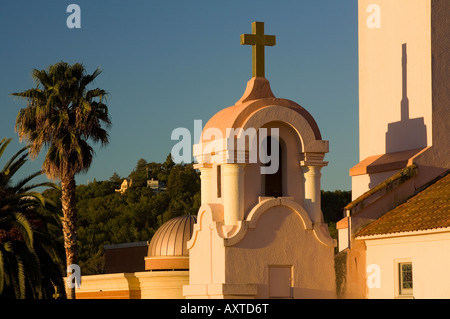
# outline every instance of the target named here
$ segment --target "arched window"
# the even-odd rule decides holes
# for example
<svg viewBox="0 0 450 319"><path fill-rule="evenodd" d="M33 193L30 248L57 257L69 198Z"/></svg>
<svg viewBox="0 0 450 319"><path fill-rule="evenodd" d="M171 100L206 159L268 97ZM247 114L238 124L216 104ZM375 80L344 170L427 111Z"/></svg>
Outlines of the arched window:
<svg viewBox="0 0 450 319"><path fill-rule="evenodd" d="M268 167L275 165L274 167L279 166L275 173L271 174L263 174L262 177L264 196L269 197L283 197L283 161L282 142L269 136L264 144L267 156L271 159L268 163L261 165ZM272 158L277 154L272 155L272 144L278 144L278 158ZM272 162L277 160L277 163ZM276 145L273 146L276 147Z"/></svg>
<svg viewBox="0 0 450 319"><path fill-rule="evenodd" d="M217 194L217 198L221 198L222 196L222 191L221 178L222 174L221 169L221 165L217 165Z"/></svg>

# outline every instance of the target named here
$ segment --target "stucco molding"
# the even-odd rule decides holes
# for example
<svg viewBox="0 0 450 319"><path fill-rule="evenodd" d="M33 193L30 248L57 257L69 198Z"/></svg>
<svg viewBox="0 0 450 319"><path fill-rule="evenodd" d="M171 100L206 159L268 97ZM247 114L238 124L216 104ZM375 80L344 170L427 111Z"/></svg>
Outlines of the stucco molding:
<svg viewBox="0 0 450 319"><path fill-rule="evenodd" d="M258 130L268 124L275 122L281 122L291 127L296 134L298 138L299 149L304 153L315 154L324 154L329 152L329 141L322 140L317 124L309 113L299 105L291 101L282 99L264 99L251 102L242 112L226 115L235 119L228 121L224 119L215 121L206 125L203 131L199 143L193 146L193 154L197 161L202 164L216 161L223 162L227 157L233 160L248 161L248 142L245 146L245 150L238 150L234 147L236 138L240 138L251 130ZM233 131L236 134L234 138L226 135ZM205 139L204 133L208 131L208 138Z"/></svg>
<svg viewBox="0 0 450 319"><path fill-rule="evenodd" d="M205 223L204 219L209 216L212 220L213 224L218 221L223 221L224 217L224 210L222 204L203 204L200 208L197 217L197 221L193 228L193 233L191 239L187 243L187 250L191 249L195 244L199 233L202 229L202 227Z"/></svg>
<svg viewBox="0 0 450 319"><path fill-rule="evenodd" d="M223 204L205 204L200 207L197 218L197 222L194 226L192 238L187 243L187 248L190 249L195 245L198 235L205 223L205 218L210 215L211 223L208 229L213 230L216 235L223 240L223 246L228 247L233 246L240 242L246 235L248 230L256 228L258 221L262 215L274 207L283 206L288 208L298 215L302 223L305 231L311 231L319 242L327 246L336 247L336 240L331 238L328 231L324 227L328 226L323 223L317 223L313 224L307 212L302 206L291 199L282 197L280 198L265 198L258 203L250 212L245 220L239 221L237 225L231 226L225 226L223 219Z"/></svg>
<svg viewBox="0 0 450 319"><path fill-rule="evenodd" d="M312 222L309 216L303 207L299 204L287 198L267 198L258 203L250 212L247 217L245 221L240 224L234 236L228 238L224 238L224 246L232 246L238 243L246 236L248 229L253 229L257 227L257 223L261 216L272 208L278 206L284 206L292 210L299 217L303 224L305 230L314 230Z"/></svg>
<svg viewBox="0 0 450 319"><path fill-rule="evenodd" d="M254 111L243 123L243 132L250 128L258 129L272 122L280 122L288 124L297 134L301 143L303 152L328 153L329 149L328 141L318 140L315 133L314 129L306 118L293 109L287 107L276 105L270 105Z"/></svg>
<svg viewBox="0 0 450 319"><path fill-rule="evenodd" d="M328 225L325 223L315 223L314 226L314 234L317 240L324 245L330 247L337 247L337 240L332 238L329 233L328 229Z"/></svg>

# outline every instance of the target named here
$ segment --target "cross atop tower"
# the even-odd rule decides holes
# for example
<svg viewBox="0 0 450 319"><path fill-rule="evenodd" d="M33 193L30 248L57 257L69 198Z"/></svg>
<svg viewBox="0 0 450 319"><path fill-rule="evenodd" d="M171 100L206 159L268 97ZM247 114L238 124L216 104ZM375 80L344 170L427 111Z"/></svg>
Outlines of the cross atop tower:
<svg viewBox="0 0 450 319"><path fill-rule="evenodd" d="M252 45L252 67L253 77L265 77L265 46L274 46L276 43L276 37L273 35L264 35L264 22L252 22L252 34L242 34L240 40L240 45Z"/></svg>

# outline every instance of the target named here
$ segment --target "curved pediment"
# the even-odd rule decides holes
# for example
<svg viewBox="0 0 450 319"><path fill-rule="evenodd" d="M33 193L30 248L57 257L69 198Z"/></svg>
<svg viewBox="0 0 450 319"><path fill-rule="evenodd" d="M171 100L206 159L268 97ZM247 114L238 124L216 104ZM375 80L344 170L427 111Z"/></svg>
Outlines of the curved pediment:
<svg viewBox="0 0 450 319"><path fill-rule="evenodd" d="M224 238L224 246L233 246L240 242L246 235L248 230L256 228L258 221L264 213L271 211L269 209L279 206L286 207L296 214L301 221L305 231L311 232L319 242L326 246L335 247L336 245L336 240L332 239L328 232L324 229L323 225L327 225L322 223L313 223L305 209L299 204L288 198L268 198L263 200L251 210L246 219L240 224L232 237Z"/></svg>

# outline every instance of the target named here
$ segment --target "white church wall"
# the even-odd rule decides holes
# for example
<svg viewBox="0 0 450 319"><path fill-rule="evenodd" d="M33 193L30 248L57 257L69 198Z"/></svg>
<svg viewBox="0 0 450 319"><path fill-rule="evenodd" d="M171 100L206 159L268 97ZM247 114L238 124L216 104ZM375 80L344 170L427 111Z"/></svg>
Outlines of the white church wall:
<svg viewBox="0 0 450 319"><path fill-rule="evenodd" d="M366 254L366 264L369 271L367 274L367 284L368 298L373 299L411 298L420 299L450 299L450 274L447 269L450 269L450 232L447 228L445 232L433 231L423 232L416 235L404 234L400 237L371 239L365 241L367 249ZM403 262L412 262L413 286L412 295L401 295L399 289L399 278L398 263ZM371 270L369 265L374 265Z"/></svg>
<svg viewBox="0 0 450 319"><path fill-rule="evenodd" d="M291 283L291 294L288 298L336 298L334 264L334 247L325 245L316 238L312 229L306 229L299 215L286 206L276 206L264 212L256 223L258 227L248 230L246 236L238 243L228 248L226 255L227 266L226 271L226 282L241 283L257 283L257 294L254 298L271 298L271 291L278 290L278 286L274 289L270 285L270 272L275 273L277 268L288 268L292 270Z"/></svg>
<svg viewBox="0 0 450 319"><path fill-rule="evenodd" d="M432 145L432 116L431 55L431 0L359 0L359 54L360 138L360 160L375 155L423 147Z"/></svg>

